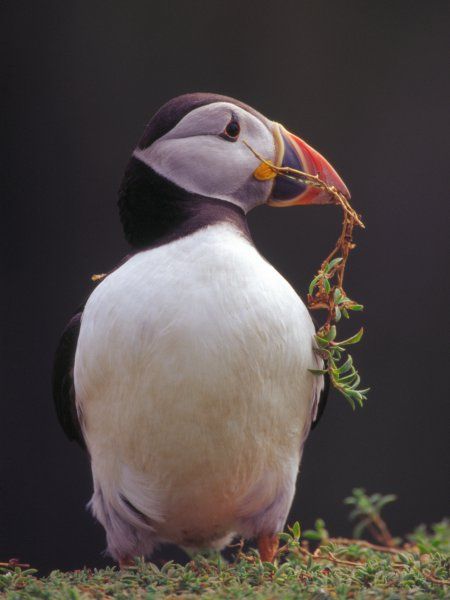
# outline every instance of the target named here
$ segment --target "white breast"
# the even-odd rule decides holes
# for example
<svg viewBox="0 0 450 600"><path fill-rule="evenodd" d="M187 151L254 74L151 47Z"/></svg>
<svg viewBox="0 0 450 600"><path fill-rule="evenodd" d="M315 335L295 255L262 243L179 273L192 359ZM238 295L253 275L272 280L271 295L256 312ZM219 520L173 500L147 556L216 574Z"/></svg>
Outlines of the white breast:
<svg viewBox="0 0 450 600"><path fill-rule="evenodd" d="M190 530L208 538L208 526L225 531L247 501L256 511L278 493L282 480L297 472L302 441L309 426L317 379L307 371L317 366L312 348L313 324L305 306L289 284L232 225L218 224L166 245L137 254L109 276L94 290L84 310L75 363L76 396L91 457L94 479L109 502L120 493L151 519L160 537L178 542L177 532Z"/></svg>

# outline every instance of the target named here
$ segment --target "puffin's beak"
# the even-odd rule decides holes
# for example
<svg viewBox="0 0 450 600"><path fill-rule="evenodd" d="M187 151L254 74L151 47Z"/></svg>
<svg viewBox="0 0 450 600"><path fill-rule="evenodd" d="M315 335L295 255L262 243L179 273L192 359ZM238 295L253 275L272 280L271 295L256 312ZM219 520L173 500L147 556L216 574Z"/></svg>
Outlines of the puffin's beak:
<svg viewBox="0 0 450 600"><path fill-rule="evenodd" d="M276 124L274 134L277 150L276 165L300 170L308 174L317 176L329 186L333 186L347 198L350 199L350 192L338 174L325 158L300 138L289 132L282 125ZM272 206L280 207L285 206L319 204L328 204L336 202L333 196L325 190L318 188L301 181L284 176L280 174L275 176L271 195L267 203Z"/></svg>

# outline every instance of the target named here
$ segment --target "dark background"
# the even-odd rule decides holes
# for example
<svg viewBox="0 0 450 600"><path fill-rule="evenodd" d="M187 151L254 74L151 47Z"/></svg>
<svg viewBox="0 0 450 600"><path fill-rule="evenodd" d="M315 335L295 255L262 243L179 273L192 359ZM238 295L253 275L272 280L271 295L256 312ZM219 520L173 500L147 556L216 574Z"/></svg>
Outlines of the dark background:
<svg viewBox="0 0 450 600"><path fill-rule="evenodd" d="M323 420L307 442L298 491L290 519L309 527L321 515L335 534L352 533L342 501L354 486L398 494L400 500L385 512L395 534L401 534L423 521L432 523L448 513L448 429L449 419L447 335L449 286L446 274L448 247L448 155L445 119L448 109L449 78L445 60L449 21L445 2L283 1L31 2L2 2L3 119L6 123L1 223L3 231L2 292L1 488L0 561L16 556L44 570L103 565L104 532L84 509L92 491L88 463L80 449L65 438L53 412L50 383L53 352L68 317L91 288L90 274L111 269L127 251L116 209L117 190L127 159L147 120L164 101L187 91L212 91L240 98L306 139L332 162L352 190L354 206L364 215L367 226L350 261L346 287L367 309L352 318L350 332L364 324L368 333L355 354L365 382L373 388L366 407L353 413L342 398L333 393ZM333 245L340 228L340 213L332 206L276 210L263 207L249 217L257 248L304 294L314 271Z"/></svg>

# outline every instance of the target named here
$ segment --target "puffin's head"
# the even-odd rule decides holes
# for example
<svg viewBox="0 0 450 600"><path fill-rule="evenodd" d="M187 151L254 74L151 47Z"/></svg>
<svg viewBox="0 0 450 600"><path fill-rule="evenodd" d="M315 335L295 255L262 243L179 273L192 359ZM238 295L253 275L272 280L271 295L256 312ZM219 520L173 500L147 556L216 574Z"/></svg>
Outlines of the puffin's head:
<svg viewBox="0 0 450 600"><path fill-rule="evenodd" d="M333 201L327 193L298 181L281 176L264 176L264 169L259 169L261 162L253 151L278 166L292 167L319 177L349 197L347 188L331 165L317 152L302 140L289 132L281 125L268 119L247 105L228 97L218 95L197 93L180 96L169 101L156 113L147 126L142 137L133 153L132 168L128 170L122 190L128 190L131 182L136 183L140 177L147 177L146 170L154 174L177 190L177 195L186 193L201 202L202 198L220 200L236 205L246 212L259 205L267 203L273 206L291 206L295 204L323 204ZM141 174L137 178L136 169Z"/></svg>
<svg viewBox="0 0 450 600"><path fill-rule="evenodd" d="M189 192L234 203L247 211L256 206L268 202L272 205L313 204L331 202L330 197L325 193L299 182L280 176L263 179L255 172L260 162L249 146L257 151L261 156L277 165L293 167L319 177L348 196L348 190L331 165L317 152L302 140L289 132L281 125L268 119L250 107L231 98L210 94L189 94L175 98L164 105L151 120L133 155L165 178Z"/></svg>

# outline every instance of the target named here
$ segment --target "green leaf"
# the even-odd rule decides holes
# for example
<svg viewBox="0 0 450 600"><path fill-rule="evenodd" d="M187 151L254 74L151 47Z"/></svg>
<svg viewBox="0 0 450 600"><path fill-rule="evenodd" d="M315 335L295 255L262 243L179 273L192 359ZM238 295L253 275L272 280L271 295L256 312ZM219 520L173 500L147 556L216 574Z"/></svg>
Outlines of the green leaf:
<svg viewBox="0 0 450 600"><path fill-rule="evenodd" d="M293 538L298 541L300 537L301 533L301 530L300 525L298 521L296 521L293 525L291 529Z"/></svg>
<svg viewBox="0 0 450 600"><path fill-rule="evenodd" d="M378 502L377 501L377 506L378 510L381 510L386 504L391 503L397 500L397 496L392 494L387 494L389 495L382 496Z"/></svg>
<svg viewBox="0 0 450 600"><path fill-rule="evenodd" d="M317 275L311 282L309 288L309 294L312 295L315 287L321 278L321 275Z"/></svg>
<svg viewBox="0 0 450 600"><path fill-rule="evenodd" d="M331 342L332 341L335 339L337 332L335 325L331 326L328 332L324 337L327 340Z"/></svg>
<svg viewBox="0 0 450 600"><path fill-rule="evenodd" d="M329 281L325 276L322 280L323 288L324 286L324 291L328 294L330 293L331 289L331 287Z"/></svg>
<svg viewBox="0 0 450 600"><path fill-rule="evenodd" d="M367 518L360 521L355 527L353 531L353 534L355 538L359 538L361 537L364 530L370 525L371 521L371 520Z"/></svg>
<svg viewBox="0 0 450 600"><path fill-rule="evenodd" d="M336 304L339 303L339 302L342 297L342 293L340 289L341 288L335 288L333 295L334 301Z"/></svg>
<svg viewBox="0 0 450 600"><path fill-rule="evenodd" d="M349 386L351 389L356 389L359 384L361 380L359 375L356 373L355 377L355 381Z"/></svg>
<svg viewBox="0 0 450 600"><path fill-rule="evenodd" d="M335 306L335 321L338 322L341 320L341 311L339 307L337 306Z"/></svg>
<svg viewBox="0 0 450 600"><path fill-rule="evenodd" d="M346 350L342 347L338 345L333 345L332 348L333 355L337 355Z"/></svg>
<svg viewBox="0 0 450 600"><path fill-rule="evenodd" d="M358 401L362 399L362 397L361 393L357 390L346 388L346 394Z"/></svg>
<svg viewBox="0 0 450 600"><path fill-rule="evenodd" d="M397 556L398 556L399 560L404 564L409 564L410 560L410 558L404 553L399 552Z"/></svg>
<svg viewBox="0 0 450 600"><path fill-rule="evenodd" d="M326 348L329 344L329 342L327 338L319 336L317 333L315 336L315 339L320 347Z"/></svg>
<svg viewBox="0 0 450 600"><path fill-rule="evenodd" d="M345 373L351 369L353 365L353 360L350 354L344 364L340 366L337 370L339 374Z"/></svg>
<svg viewBox="0 0 450 600"><path fill-rule="evenodd" d="M346 319L349 319L349 315L347 310L344 306L341 310L343 315Z"/></svg>
<svg viewBox="0 0 450 600"><path fill-rule="evenodd" d="M360 394L364 394L363 395L369 392L371 388L368 388L364 389L358 390Z"/></svg>
<svg viewBox="0 0 450 600"><path fill-rule="evenodd" d="M342 391L342 392L344 396L347 400L351 406L354 411L356 407L353 398L350 397L346 392Z"/></svg>
<svg viewBox="0 0 450 600"><path fill-rule="evenodd" d="M172 560L170 560L161 567L161 570L160 568L161 573L165 573L171 568L174 566L174 561Z"/></svg>
<svg viewBox="0 0 450 600"><path fill-rule="evenodd" d="M340 380L343 383L347 383L351 381L357 376L357 372L354 367L353 365L352 368L349 374L344 376L345 377L341 377Z"/></svg>
<svg viewBox="0 0 450 600"><path fill-rule="evenodd" d="M327 373L328 371L325 369L308 369L309 372L315 375L322 375Z"/></svg>
<svg viewBox="0 0 450 600"><path fill-rule="evenodd" d="M358 343L361 339L363 335L364 331L364 328L361 328L356 334L347 339L338 342L340 346L344 346Z"/></svg>
<svg viewBox="0 0 450 600"><path fill-rule="evenodd" d="M364 308L364 306L360 304L356 304L350 304L345 307L349 310L356 311L362 311Z"/></svg>
<svg viewBox="0 0 450 600"><path fill-rule="evenodd" d="M327 273L328 273L344 259L341 256L330 261L325 267L324 272Z"/></svg>
<svg viewBox="0 0 450 600"><path fill-rule="evenodd" d="M320 533L314 530L305 530L303 534L303 537L312 541L321 541L322 537Z"/></svg>

